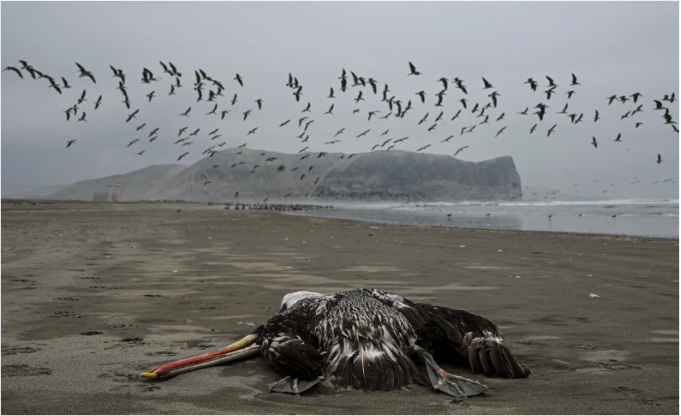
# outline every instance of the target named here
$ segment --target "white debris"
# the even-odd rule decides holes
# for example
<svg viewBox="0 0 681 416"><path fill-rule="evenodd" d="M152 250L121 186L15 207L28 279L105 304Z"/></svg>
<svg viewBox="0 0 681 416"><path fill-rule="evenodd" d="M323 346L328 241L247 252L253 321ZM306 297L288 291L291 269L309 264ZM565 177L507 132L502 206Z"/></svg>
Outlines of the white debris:
<svg viewBox="0 0 681 416"><path fill-rule="evenodd" d="M601 297L596 294L591 293L590 295L589 293L589 297L592 298L599 298Z"/></svg>
<svg viewBox="0 0 681 416"><path fill-rule="evenodd" d="M498 252L502 252L503 251L499 249Z"/></svg>
<svg viewBox="0 0 681 416"><path fill-rule="evenodd" d="M173 273L177 273L178 271L177 270L173 270Z"/></svg>
<svg viewBox="0 0 681 416"><path fill-rule="evenodd" d="M372 229L379 229L379 227L371 226L369 227Z"/></svg>
<svg viewBox="0 0 681 416"><path fill-rule="evenodd" d="M517 276L514 278L519 279L521 278L521 276Z"/></svg>
<svg viewBox="0 0 681 416"><path fill-rule="evenodd" d="M467 247L464 245L460 245L461 248Z"/></svg>

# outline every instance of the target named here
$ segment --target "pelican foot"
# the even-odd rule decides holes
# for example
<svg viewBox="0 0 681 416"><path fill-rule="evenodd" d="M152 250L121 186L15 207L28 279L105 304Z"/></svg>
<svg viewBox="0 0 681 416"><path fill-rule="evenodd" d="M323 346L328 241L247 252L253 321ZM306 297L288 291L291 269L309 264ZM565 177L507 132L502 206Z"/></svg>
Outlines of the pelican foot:
<svg viewBox="0 0 681 416"><path fill-rule="evenodd" d="M319 383L323 378L319 377L314 380L308 380L292 379L289 375L283 379L275 383L269 387L269 392L275 392L293 394L299 395L301 393L309 389Z"/></svg>
<svg viewBox="0 0 681 416"><path fill-rule="evenodd" d="M425 362L430 381L434 389L458 398L463 398L478 395L488 390L487 386L476 381L448 373L437 365L432 355L423 349L418 349L417 353Z"/></svg>
<svg viewBox="0 0 681 416"><path fill-rule="evenodd" d="M427 368L429 378L434 389L454 397L463 398L478 395L488 390L487 386L476 381L448 373L442 369L436 371L428 365Z"/></svg>

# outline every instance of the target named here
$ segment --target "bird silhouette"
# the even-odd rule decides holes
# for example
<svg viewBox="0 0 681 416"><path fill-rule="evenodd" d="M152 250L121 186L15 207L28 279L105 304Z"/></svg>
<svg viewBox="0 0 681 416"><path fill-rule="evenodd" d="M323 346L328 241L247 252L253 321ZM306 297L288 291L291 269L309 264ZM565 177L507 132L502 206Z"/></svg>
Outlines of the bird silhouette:
<svg viewBox="0 0 681 416"><path fill-rule="evenodd" d="M7 66L7 67L3 69L3 71L7 71L8 70L16 72L19 76L19 77L23 79L23 76L21 72L18 68L10 66Z"/></svg>
<svg viewBox="0 0 681 416"><path fill-rule="evenodd" d="M416 70L415 66L410 62L409 61L410 73L406 75L421 75L421 73L417 71Z"/></svg>
<svg viewBox="0 0 681 416"><path fill-rule="evenodd" d="M454 155L455 156L457 155L465 149L469 147L470 146L466 146L459 148Z"/></svg>

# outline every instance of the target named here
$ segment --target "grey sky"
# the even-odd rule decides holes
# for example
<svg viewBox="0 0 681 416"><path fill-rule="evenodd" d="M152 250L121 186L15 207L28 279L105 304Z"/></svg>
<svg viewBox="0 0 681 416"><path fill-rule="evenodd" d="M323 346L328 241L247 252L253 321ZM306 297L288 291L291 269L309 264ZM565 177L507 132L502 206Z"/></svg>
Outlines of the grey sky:
<svg viewBox="0 0 681 416"><path fill-rule="evenodd" d="M365 152L388 138L410 137L395 148L412 151L431 143L426 152L453 155L459 147L470 146L456 157L475 162L509 154L513 157L524 185L572 191L576 182L582 194L599 195L605 188L611 197L678 197L678 183L650 184L669 178L678 179L679 137L654 108L653 100L679 91L679 2L471 3L262 3L123 3L2 2L2 66L21 66L20 59L59 81L63 75L74 88L57 95L46 79L32 80L24 70L24 80L11 71L2 72L2 183L43 186L127 172L153 164L175 163L180 153L191 152L181 163L195 163L207 147L226 141L224 149L247 143L249 148L294 153L306 146L315 151ZM224 119L208 114L214 103L196 102L194 70L200 68L227 88L218 101L218 110L232 110ZM458 100L465 97L470 105L487 103L492 90L500 93L498 109L488 108L489 124L478 125L473 133L461 135L461 128L483 121L465 109L457 120L449 121L462 106ZM377 110L379 118L390 112L380 93L387 82L393 95L405 105L411 99L413 108L403 119L367 119L367 112ZM85 88L87 100L80 109L87 113L87 122L66 121L63 111L72 106ZM172 62L184 76L176 96L167 96L174 79L163 73L159 61ZM124 70L132 106L128 111L108 65ZM202 130L191 146L174 145L180 127ZM352 87L350 72L378 81L379 93L375 96L370 88ZM541 102L550 105L544 120L516 114ZM305 88L299 104L285 85L290 71ZM298 118L306 116L312 121L309 143L300 143ZM644 94L638 104L607 103L606 96ZM434 107L442 76L451 81L442 107ZM584 122L576 125L558 113L569 102L568 113L584 114ZM140 83L143 67L149 68L160 81L147 85ZM76 61L95 74L97 84L78 76ZM547 74L558 84L555 96L546 100ZM349 73L348 91L341 93L338 78L343 68ZM467 96L450 84L454 77L462 78L469 91ZM644 112L621 121L620 116L642 104ZM678 103L665 102L674 120L678 122ZM346 127L340 143L325 145L342 127ZM530 76L540 83L536 93L523 83ZM147 133L158 126L159 138L150 144ZM441 110L445 113L434 131L427 131ZM212 142L206 133L217 128L222 136ZM423 75L408 76L410 60ZM570 88L571 72L576 74L581 85ZM245 78L243 89L233 79L237 72ZM495 89L483 90L482 76L492 83ZM137 118L126 124L127 115L140 108ZM361 89L366 100L356 104L353 100ZM96 112L93 104L100 94L104 103ZM423 90L427 93L425 105L415 93ZM237 92L240 100L234 107L228 101ZM153 90L157 97L149 104L145 95ZM264 99L263 110L257 110L256 98ZM190 118L178 117L191 105ZM251 109L252 115L244 122L242 112ZM598 149L590 145L592 135L598 139ZM545 133L556 123L556 131L547 138ZM310 101L312 113L300 113ZM603 120L592 122L597 108ZM326 98L333 86L337 99ZM428 112L428 120L419 126L417 122ZM129 148L125 146L136 137L141 140ZM322 115L335 103L333 115ZM534 135L528 131L535 123L539 124ZM257 133L246 137L246 133L257 126ZM370 128L368 137L355 137ZM67 140L78 139L68 150ZM566 91L577 91L568 101ZM439 143L453 133L450 143ZM658 153L662 155L663 163L655 163ZM622 144L613 141L622 132ZM291 118L286 128L277 126ZM504 121L495 121L504 112Z"/></svg>

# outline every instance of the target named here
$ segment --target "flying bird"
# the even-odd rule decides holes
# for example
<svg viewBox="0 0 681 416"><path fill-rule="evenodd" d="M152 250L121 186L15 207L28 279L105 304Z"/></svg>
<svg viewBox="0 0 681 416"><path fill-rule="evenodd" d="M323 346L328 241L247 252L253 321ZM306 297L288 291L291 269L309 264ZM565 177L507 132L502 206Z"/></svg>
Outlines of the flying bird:
<svg viewBox="0 0 681 416"><path fill-rule="evenodd" d="M453 155L455 156L457 155L465 149L469 147L470 146L466 146L462 147L456 151L457 152Z"/></svg>
<svg viewBox="0 0 681 416"><path fill-rule="evenodd" d="M410 73L406 75L421 75L421 73L416 71L416 69L414 65L410 62L409 61Z"/></svg>
<svg viewBox="0 0 681 416"><path fill-rule="evenodd" d="M139 139L136 139L132 141L125 147L129 147L131 146L135 143L139 141Z"/></svg>
<svg viewBox="0 0 681 416"><path fill-rule="evenodd" d="M448 137L439 143L449 142L450 139L454 137L454 135L452 135Z"/></svg>
<svg viewBox="0 0 681 416"><path fill-rule="evenodd" d="M484 84L484 88L482 89L489 89L494 88L492 84L487 81L483 76L482 79Z"/></svg>
<svg viewBox="0 0 681 416"><path fill-rule="evenodd" d="M191 107L189 107L188 110L187 110L183 113L179 115L181 116L187 116L187 118L190 111L191 111Z"/></svg>
<svg viewBox="0 0 681 416"><path fill-rule="evenodd" d="M92 73L84 69L80 64L76 63L80 71L80 73L79 77L89 77L96 85L96 81Z"/></svg>
<svg viewBox="0 0 681 416"><path fill-rule="evenodd" d="M554 130L557 125L558 124L554 124L548 131L547 137L549 137L552 132L554 132Z"/></svg>
<svg viewBox="0 0 681 416"><path fill-rule="evenodd" d="M8 70L16 72L20 77L21 78L23 79L23 76L21 72L18 68L10 66L7 66L7 67L3 69L3 71L7 71Z"/></svg>
<svg viewBox="0 0 681 416"><path fill-rule="evenodd" d="M243 80L241 76L237 73L234 79L235 80L243 87Z"/></svg>
<svg viewBox="0 0 681 416"><path fill-rule="evenodd" d="M506 126L504 127L500 130L499 131L495 136L495 138L503 132L506 128Z"/></svg>
<svg viewBox="0 0 681 416"><path fill-rule="evenodd" d="M65 147L67 148L74 144L77 140L75 138L74 140L70 140L67 142L67 146Z"/></svg>
<svg viewBox="0 0 681 416"><path fill-rule="evenodd" d="M131 119L136 117L136 115L139 111L139 109L138 109L132 113L133 114L128 115L128 117L126 121L126 123L130 121Z"/></svg>
<svg viewBox="0 0 681 416"><path fill-rule="evenodd" d="M575 85L582 85L577 82L577 78L574 73L570 74L572 75L572 81L570 85L572 86Z"/></svg>

